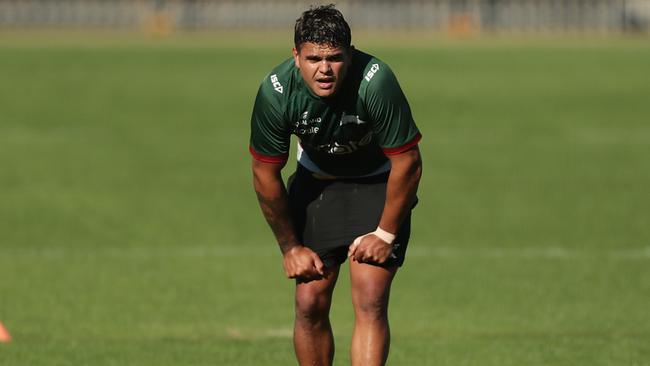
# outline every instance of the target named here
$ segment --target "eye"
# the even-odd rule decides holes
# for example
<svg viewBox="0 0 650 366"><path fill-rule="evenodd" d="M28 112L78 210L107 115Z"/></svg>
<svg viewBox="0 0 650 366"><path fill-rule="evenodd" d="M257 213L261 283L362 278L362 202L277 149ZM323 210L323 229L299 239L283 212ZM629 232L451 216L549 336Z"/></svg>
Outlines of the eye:
<svg viewBox="0 0 650 366"><path fill-rule="evenodd" d="M332 55L327 58L328 61L333 62L342 62L343 60L343 55L341 54L335 54L337 55Z"/></svg>

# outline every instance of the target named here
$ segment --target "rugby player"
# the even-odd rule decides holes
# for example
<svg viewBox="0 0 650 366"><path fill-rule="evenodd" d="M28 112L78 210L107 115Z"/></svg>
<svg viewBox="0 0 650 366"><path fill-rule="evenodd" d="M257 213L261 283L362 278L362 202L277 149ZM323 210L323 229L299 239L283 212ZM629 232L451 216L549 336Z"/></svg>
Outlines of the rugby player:
<svg viewBox="0 0 650 366"><path fill-rule="evenodd" d="M416 193L422 169L418 145L421 135L413 119L409 105L391 69L380 60L351 46L351 29L334 5L311 7L295 23L293 56L275 67L261 83L252 112L250 146L255 189L261 209L276 238L283 256L285 276L295 279L295 307L294 346L299 365L332 365L334 345L329 313L333 291L341 265L349 258L350 274L355 321L351 349L351 365L365 366L384 365L388 356L390 336L387 312L391 283L399 267L403 264L410 235L411 210L417 202ZM280 172L286 164L292 133L299 141L296 171L285 186Z"/></svg>

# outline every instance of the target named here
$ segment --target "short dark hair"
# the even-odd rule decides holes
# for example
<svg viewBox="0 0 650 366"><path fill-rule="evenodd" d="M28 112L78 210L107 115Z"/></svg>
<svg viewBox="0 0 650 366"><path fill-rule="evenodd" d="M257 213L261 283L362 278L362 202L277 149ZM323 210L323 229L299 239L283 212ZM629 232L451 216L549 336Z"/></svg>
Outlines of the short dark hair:
<svg viewBox="0 0 650 366"><path fill-rule="evenodd" d="M340 47L349 48L351 44L351 33L350 28L340 11L336 9L334 4L313 7L302 13L301 17L296 20L294 36L294 45L298 51L303 43L309 42L321 45L327 45L335 48Z"/></svg>

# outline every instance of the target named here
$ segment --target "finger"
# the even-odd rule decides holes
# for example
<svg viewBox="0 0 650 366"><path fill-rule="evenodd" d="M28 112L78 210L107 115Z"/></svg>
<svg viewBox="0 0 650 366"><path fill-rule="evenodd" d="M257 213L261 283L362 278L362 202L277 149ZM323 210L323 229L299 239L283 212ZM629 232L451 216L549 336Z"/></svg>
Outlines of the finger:
<svg viewBox="0 0 650 366"><path fill-rule="evenodd" d="M373 263L374 253L370 247L369 249L367 246L360 248L357 251L357 261L361 263Z"/></svg>
<svg viewBox="0 0 650 366"><path fill-rule="evenodd" d="M360 263L363 263L364 254L364 250L360 249L359 250L355 250L352 257L354 260Z"/></svg>
<svg viewBox="0 0 650 366"><path fill-rule="evenodd" d="M354 257L356 253L358 246L358 244L352 244L349 249L348 252L348 257Z"/></svg>
<svg viewBox="0 0 650 366"><path fill-rule="evenodd" d="M347 253L348 257L349 258L354 256L356 249L356 245L354 244L352 244L349 248Z"/></svg>
<svg viewBox="0 0 650 366"><path fill-rule="evenodd" d="M285 264L284 270L285 276L288 278L294 278L293 273L294 272L290 269L286 267L286 265Z"/></svg>

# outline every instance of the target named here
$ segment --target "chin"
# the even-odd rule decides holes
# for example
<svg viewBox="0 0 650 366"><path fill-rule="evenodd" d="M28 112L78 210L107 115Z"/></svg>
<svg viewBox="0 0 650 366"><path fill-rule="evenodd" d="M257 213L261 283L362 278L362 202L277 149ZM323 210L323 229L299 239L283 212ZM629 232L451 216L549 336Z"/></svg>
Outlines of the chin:
<svg viewBox="0 0 650 366"><path fill-rule="evenodd" d="M320 97L329 97L333 96L336 92L336 89L332 88L333 89L320 89L316 91L314 93Z"/></svg>

